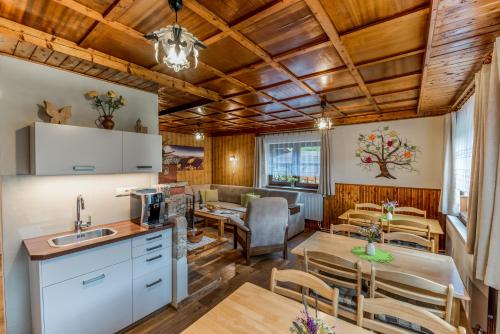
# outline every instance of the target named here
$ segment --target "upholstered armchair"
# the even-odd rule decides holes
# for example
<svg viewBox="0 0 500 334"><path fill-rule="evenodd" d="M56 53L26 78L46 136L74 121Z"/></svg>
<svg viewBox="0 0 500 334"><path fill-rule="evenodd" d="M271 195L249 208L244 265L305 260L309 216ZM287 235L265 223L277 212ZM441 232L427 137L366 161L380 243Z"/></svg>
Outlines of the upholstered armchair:
<svg viewBox="0 0 500 334"><path fill-rule="evenodd" d="M251 200L248 204L246 214L244 220L236 217L231 217L231 220L234 225L234 247L236 250L238 242L242 247L247 264L250 264L250 256L271 253L279 250L283 251L283 258L287 259L287 237L289 210L287 201L284 198L274 197L268 197L264 198Z"/></svg>

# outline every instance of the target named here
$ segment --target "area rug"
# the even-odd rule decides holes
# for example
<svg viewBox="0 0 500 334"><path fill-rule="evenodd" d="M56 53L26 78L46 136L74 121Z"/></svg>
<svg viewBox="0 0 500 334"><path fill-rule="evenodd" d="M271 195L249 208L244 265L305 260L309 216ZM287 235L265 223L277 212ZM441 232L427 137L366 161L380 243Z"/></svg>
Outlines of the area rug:
<svg viewBox="0 0 500 334"><path fill-rule="evenodd" d="M197 243L192 243L188 242L187 245L187 247L188 251L192 251L199 248L203 247L215 241L216 239L210 237L204 236L203 236L201 240Z"/></svg>

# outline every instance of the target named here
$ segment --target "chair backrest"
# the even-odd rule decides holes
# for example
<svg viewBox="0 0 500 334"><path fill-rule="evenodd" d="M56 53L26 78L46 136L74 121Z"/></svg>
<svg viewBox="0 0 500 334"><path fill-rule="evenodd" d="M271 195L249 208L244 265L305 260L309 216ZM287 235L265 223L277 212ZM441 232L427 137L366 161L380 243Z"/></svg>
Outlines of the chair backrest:
<svg viewBox="0 0 500 334"><path fill-rule="evenodd" d="M414 234L405 232L393 232L389 233L381 233L381 242L391 244L391 241L397 241L409 243L414 243L424 247L427 251L435 253L435 243L433 239L430 240ZM401 243L396 243L395 246L412 249L418 249L411 246L402 245Z"/></svg>
<svg viewBox="0 0 500 334"><path fill-rule="evenodd" d="M286 229L288 225L288 221L289 213L287 201L283 198L275 197L267 197L260 199L255 199L249 202L248 205L245 218L245 225L251 230L252 234L251 243L250 247L266 246L273 245L282 244L285 236Z"/></svg>
<svg viewBox="0 0 500 334"><path fill-rule="evenodd" d="M360 261L352 262L346 259L327 253L316 251L309 251L304 248L304 261L305 271L311 274L325 282L329 285L340 289L338 292L343 291L339 302L343 302L345 307L341 307L338 311L340 316L356 321L356 308L353 299L358 297L362 292L362 266Z"/></svg>
<svg viewBox="0 0 500 334"><path fill-rule="evenodd" d="M330 233L333 234L342 234L350 237L352 233L356 234L360 234L358 225L342 224L331 224L330 229Z"/></svg>
<svg viewBox="0 0 500 334"><path fill-rule="evenodd" d="M348 215L348 224L360 226L369 226L373 224L378 224L378 218L369 214L362 213L350 212Z"/></svg>
<svg viewBox="0 0 500 334"><path fill-rule="evenodd" d="M430 228L430 224L423 222L414 221L410 220L389 220L387 223L387 233L394 232L404 232L414 234L425 238L430 240L431 235Z"/></svg>
<svg viewBox="0 0 500 334"><path fill-rule="evenodd" d="M364 209L378 211L383 212L383 210L382 206L377 204L371 203L356 203L355 206L355 210L362 210Z"/></svg>
<svg viewBox="0 0 500 334"><path fill-rule="evenodd" d="M338 289L332 288L320 279L306 272L298 270L290 269L278 270L274 267L271 274L270 289L273 292L281 295L301 302L305 299L310 306L313 307L317 301L318 309L325 313L335 316L337 316L338 306ZM302 288L302 293L297 292L296 290L279 285L279 283L290 283ZM312 291L323 298L321 300L310 295L309 291ZM322 300L325 299L329 301L328 303Z"/></svg>
<svg viewBox="0 0 500 334"><path fill-rule="evenodd" d="M394 208L394 213L403 213L421 216L425 218L427 218L426 212L427 211L412 207L398 207Z"/></svg>
<svg viewBox="0 0 500 334"><path fill-rule="evenodd" d="M394 334L403 334L409 332L394 325L378 320L378 318L364 317L364 312L374 315L383 315L393 317L399 319L418 325L427 329L436 334L466 334L465 328L459 327L455 327L437 316L419 307L405 304L399 301L386 298L372 298L366 299L361 295L358 299L357 325L361 327L381 333Z"/></svg>
<svg viewBox="0 0 500 334"><path fill-rule="evenodd" d="M411 305L415 305L432 313L448 322L451 320L451 314L452 310L454 289L452 284L445 286L421 277L402 272L388 271L376 269L373 265L371 269L370 288L369 294L370 298L377 298L382 297L396 299Z"/></svg>

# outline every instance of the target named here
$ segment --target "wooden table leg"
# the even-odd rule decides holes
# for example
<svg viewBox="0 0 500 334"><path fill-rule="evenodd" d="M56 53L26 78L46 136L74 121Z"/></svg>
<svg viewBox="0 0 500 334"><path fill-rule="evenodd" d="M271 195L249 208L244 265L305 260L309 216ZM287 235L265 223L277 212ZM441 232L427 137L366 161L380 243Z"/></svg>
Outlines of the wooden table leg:
<svg viewBox="0 0 500 334"><path fill-rule="evenodd" d="M440 250L439 245L440 247L439 242L440 236L439 234L435 234L431 237L434 239L435 247L435 253L439 253L439 248Z"/></svg>
<svg viewBox="0 0 500 334"><path fill-rule="evenodd" d="M461 314L461 300L457 298L453 298L452 312L451 315L450 323L454 326L459 326L460 322Z"/></svg>
<svg viewBox="0 0 500 334"><path fill-rule="evenodd" d="M224 219L220 219L219 222L219 236L222 237L224 236Z"/></svg>

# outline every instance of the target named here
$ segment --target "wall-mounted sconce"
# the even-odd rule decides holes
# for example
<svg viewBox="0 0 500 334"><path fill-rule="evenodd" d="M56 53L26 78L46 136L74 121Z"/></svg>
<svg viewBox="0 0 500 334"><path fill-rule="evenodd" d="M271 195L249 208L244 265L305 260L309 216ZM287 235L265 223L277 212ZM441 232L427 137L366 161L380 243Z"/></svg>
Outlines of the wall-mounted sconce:
<svg viewBox="0 0 500 334"><path fill-rule="evenodd" d="M231 155L229 158L229 161L234 163L235 161L236 163L237 159L235 155Z"/></svg>
<svg viewBox="0 0 500 334"><path fill-rule="evenodd" d="M231 171L233 175L234 176L236 169L236 165L237 159L235 155L231 155L229 158L229 159L231 166Z"/></svg>

